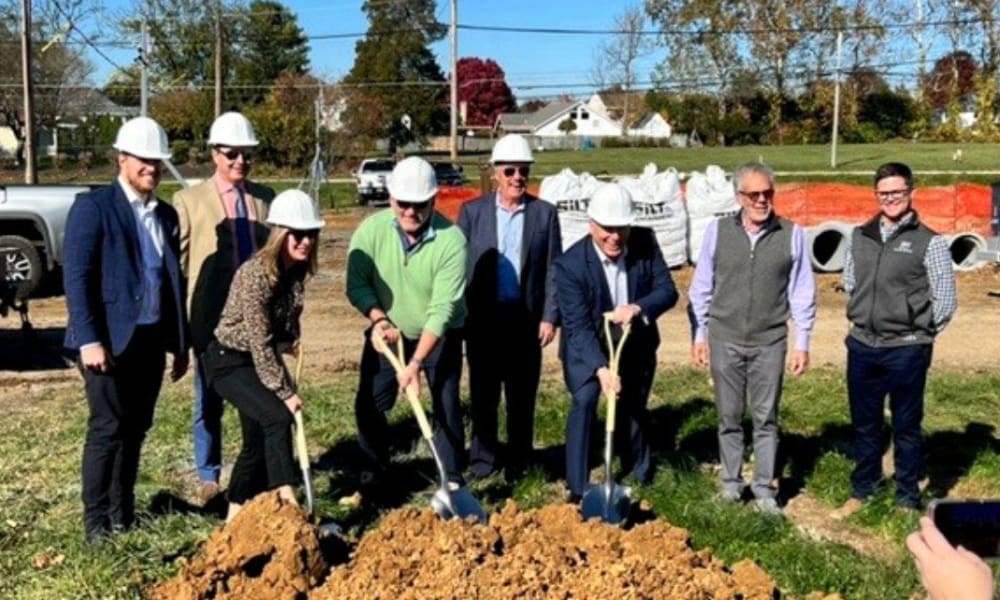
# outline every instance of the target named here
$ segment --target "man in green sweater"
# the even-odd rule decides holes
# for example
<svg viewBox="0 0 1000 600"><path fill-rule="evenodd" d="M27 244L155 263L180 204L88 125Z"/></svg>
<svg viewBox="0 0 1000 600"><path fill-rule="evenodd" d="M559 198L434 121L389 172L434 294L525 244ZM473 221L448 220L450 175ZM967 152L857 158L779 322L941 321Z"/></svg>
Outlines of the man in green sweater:
<svg viewBox="0 0 1000 600"><path fill-rule="evenodd" d="M424 372L432 396L435 438L450 481L461 485L464 459L464 430L459 394L462 354L460 329L465 319L464 290L466 275L466 240L460 230L434 209L437 186L433 167L421 158L411 157L399 162L389 177L390 207L367 218L353 234L349 248L346 291L349 300L369 321L361 360L359 384L355 404L360 446L371 460L371 468L362 475L363 484L384 473L389 464L389 432L385 413L393 407L399 389L420 384L420 370ZM374 349L372 336L380 337L393 350L401 337L408 363L398 376L389 362Z"/></svg>

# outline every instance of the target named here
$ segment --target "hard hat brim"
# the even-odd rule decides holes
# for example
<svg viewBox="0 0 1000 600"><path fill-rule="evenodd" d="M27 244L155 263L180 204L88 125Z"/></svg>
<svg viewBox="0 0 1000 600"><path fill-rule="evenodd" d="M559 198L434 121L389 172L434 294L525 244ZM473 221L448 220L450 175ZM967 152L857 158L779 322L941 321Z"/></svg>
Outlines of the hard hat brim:
<svg viewBox="0 0 1000 600"><path fill-rule="evenodd" d="M618 227L633 226L636 222L634 217L626 219L598 219L592 216L588 215L591 220L603 227Z"/></svg>
<svg viewBox="0 0 1000 600"><path fill-rule="evenodd" d="M415 196L404 193L396 193L390 183L388 186L389 193L392 198L398 201L416 203L426 203L434 199L438 192L438 187L435 186L427 195Z"/></svg>
<svg viewBox="0 0 1000 600"><path fill-rule="evenodd" d="M210 146L224 146L234 148L256 147L260 144L257 140L250 142L240 142L238 143L230 142L218 139L211 139L206 143Z"/></svg>
<svg viewBox="0 0 1000 600"><path fill-rule="evenodd" d="M266 222L270 225L283 227L296 230L307 230L320 229L324 228L325 224L324 220L289 220L279 219L275 220L267 219Z"/></svg>
<svg viewBox="0 0 1000 600"><path fill-rule="evenodd" d="M123 147L117 144L113 144L113 148L117 150L118 152L149 160L169 160L173 154L169 153L138 152Z"/></svg>

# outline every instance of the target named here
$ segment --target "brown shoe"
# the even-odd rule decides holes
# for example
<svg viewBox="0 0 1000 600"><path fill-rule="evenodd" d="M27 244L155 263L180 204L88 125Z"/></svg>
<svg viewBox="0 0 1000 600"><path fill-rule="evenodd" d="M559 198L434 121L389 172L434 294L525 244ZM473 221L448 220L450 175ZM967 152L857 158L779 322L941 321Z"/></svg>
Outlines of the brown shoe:
<svg viewBox="0 0 1000 600"><path fill-rule="evenodd" d="M830 518L837 520L843 520L862 509L865 504L864 500L852 497L837 509L830 513Z"/></svg>
<svg viewBox="0 0 1000 600"><path fill-rule="evenodd" d="M216 497L220 494L220 487L218 483L213 481L203 481L200 486L199 491L199 498L201 501L203 506L207 505Z"/></svg>

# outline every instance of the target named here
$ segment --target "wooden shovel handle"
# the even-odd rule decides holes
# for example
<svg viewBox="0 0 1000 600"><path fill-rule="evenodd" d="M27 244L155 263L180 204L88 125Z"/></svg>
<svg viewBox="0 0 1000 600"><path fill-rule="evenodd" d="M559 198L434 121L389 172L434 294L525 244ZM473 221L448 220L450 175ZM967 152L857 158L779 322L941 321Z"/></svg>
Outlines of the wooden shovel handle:
<svg viewBox="0 0 1000 600"><path fill-rule="evenodd" d="M307 448L302 410L298 410L294 414L295 431L294 440L297 457L300 468L304 471L309 470L310 464Z"/></svg>
<svg viewBox="0 0 1000 600"><path fill-rule="evenodd" d="M423 437L428 440L433 439L433 431L418 396L415 386L410 386L405 389L405 394L417 421ZM398 356L392 352L382 338L372 334L371 338L373 346L377 351L384 355L393 367L397 374L401 373L405 368L403 363L405 359L402 338L397 338L397 348Z"/></svg>
<svg viewBox="0 0 1000 600"><path fill-rule="evenodd" d="M631 325L627 324L622 326L622 335L616 347L611 336L611 319L613 313L609 311L603 314L604 320L604 329L609 351L609 369L615 376L619 376L619 364L621 352L625 342L630 333ZM609 391L606 395L607 408L606 425L606 432L613 432L615 428L617 393Z"/></svg>

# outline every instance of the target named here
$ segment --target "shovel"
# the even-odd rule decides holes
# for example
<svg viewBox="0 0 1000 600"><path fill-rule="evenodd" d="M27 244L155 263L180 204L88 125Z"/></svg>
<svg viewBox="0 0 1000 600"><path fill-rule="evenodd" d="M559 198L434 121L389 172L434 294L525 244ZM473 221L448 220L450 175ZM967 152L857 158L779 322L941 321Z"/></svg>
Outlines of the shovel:
<svg viewBox="0 0 1000 600"><path fill-rule="evenodd" d="M581 502L581 513L585 521L597 517L610 524L620 524L627 514L631 504L629 489L614 482L611 469L613 436L614 436L617 393L612 391L606 394L607 413L606 418L606 434L604 454L605 472L604 484L590 485ZM604 313L604 328L609 350L609 369L613 374L618 375L620 354L625 341L630 333L630 324L623 325L622 335L616 348L611 335L611 313Z"/></svg>
<svg viewBox="0 0 1000 600"><path fill-rule="evenodd" d="M300 408L294 414L294 424L293 428L295 453L302 473L306 500L306 515L311 519L315 518L314 509L314 490L312 482L310 461L308 453L304 425L303 412ZM295 372L295 382L298 383L301 379L304 352L300 342L297 354ZM340 530L339 526L334 523L329 523L319 526L321 534L339 534Z"/></svg>
<svg viewBox="0 0 1000 600"><path fill-rule="evenodd" d="M407 399L415 416L422 434L429 446L439 474L440 486L431 497L430 504L437 515L446 520L455 517L462 519L472 516L481 523L488 521L483 509L468 489L448 480L445 468L433 438L433 432L415 388L411 386L405 390ZM371 339L375 348L386 357L397 373L404 371L404 354L401 336L397 341L398 356L391 351L380 337L373 335Z"/></svg>

